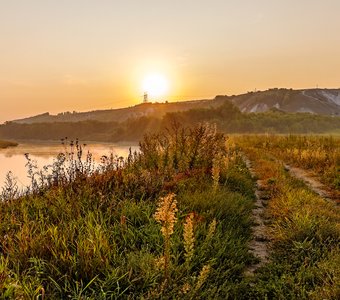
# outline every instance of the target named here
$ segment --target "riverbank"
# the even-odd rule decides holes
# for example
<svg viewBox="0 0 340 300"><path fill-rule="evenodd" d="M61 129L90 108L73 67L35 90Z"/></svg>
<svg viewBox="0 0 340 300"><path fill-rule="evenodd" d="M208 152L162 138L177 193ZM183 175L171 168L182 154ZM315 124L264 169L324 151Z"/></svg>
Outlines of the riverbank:
<svg viewBox="0 0 340 300"><path fill-rule="evenodd" d="M50 166L60 153L72 152L72 148L68 142L63 145L59 142L47 141L40 141L18 140L18 146L0 149L0 192L4 184L8 172L11 172L16 179L19 189L25 188L31 181L27 173L27 159L25 155L28 154L31 159L36 162L38 169L42 169L46 166ZM138 150L138 146L134 144L125 144L127 145L108 143L93 143L81 141L82 148L84 155L89 151L92 155L91 158L94 165L98 165L103 155L110 156L111 154L126 158L129 153L130 147L132 151ZM50 174L52 171L51 167L48 167Z"/></svg>
<svg viewBox="0 0 340 300"><path fill-rule="evenodd" d="M4 280L0 287L0 292L8 298L29 298L44 297L56 299L77 298L98 299L119 298L140 299L163 299L180 298L185 299L236 298L244 284L242 280L243 269L254 262L254 258L248 251L251 221L250 216L253 203L253 183L245 166L235 149L226 149L224 136L215 132L213 128L200 127L185 133L181 131L165 136L148 136L141 143L140 152L134 154L124 161L108 158L102 164L100 173L92 173L87 164L80 164L77 159L64 166L60 160L55 163L55 173L41 185L40 177L32 186L33 193L13 200L11 190L6 190L5 201L0 204L0 276Z"/></svg>

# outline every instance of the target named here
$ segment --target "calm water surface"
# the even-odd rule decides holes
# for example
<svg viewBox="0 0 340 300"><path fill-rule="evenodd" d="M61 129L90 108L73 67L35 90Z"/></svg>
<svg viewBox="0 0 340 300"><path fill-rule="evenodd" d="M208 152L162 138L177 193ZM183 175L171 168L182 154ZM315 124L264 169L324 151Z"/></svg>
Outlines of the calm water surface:
<svg viewBox="0 0 340 300"><path fill-rule="evenodd" d="M65 151L65 148L59 143L49 143L45 142L33 143L21 143L16 147L4 149L0 149L0 191L4 183L6 175L10 170L16 179L19 187L24 187L28 185L30 181L27 175L27 167L25 167L27 160L25 157L25 153L29 153L30 158L36 161L39 168L41 168L46 165L51 164L56 157L58 153ZM99 163L102 155L110 155L111 152L116 155L125 157L129 154L129 149L131 146L132 151L139 149L137 145L124 145L105 143L88 143L84 149L84 155L88 150L92 153L95 163Z"/></svg>

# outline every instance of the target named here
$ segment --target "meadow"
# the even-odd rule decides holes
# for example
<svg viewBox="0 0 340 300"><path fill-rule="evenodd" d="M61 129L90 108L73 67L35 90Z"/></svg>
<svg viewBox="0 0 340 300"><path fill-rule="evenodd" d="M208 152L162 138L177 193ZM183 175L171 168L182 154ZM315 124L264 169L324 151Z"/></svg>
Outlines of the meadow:
<svg viewBox="0 0 340 300"><path fill-rule="evenodd" d="M249 146L253 145L260 149L272 154L274 157L294 166L302 168L309 171L314 175L315 175L324 183L329 186L333 193L335 198L340 198L340 136L324 135L310 135L306 136L300 135L264 135L244 136L242 140L247 140L247 145Z"/></svg>
<svg viewBox="0 0 340 300"><path fill-rule="evenodd" d="M254 164L254 169L266 195L265 199L266 211L263 217L268 227L268 237L270 241L270 262L258 271L254 286L256 291L251 295L258 299L339 299L340 295L339 278L340 274L338 266L340 257L340 210L336 202L327 201L314 192L302 181L291 175L284 166L286 162L306 168L310 168L319 175L320 180L325 180L335 193L338 188L336 182L339 172L334 171L339 169L339 145L340 139L336 138L319 136L266 136L243 136L236 138L237 143L248 157ZM326 179L325 174L331 174L330 178ZM315 161L311 164L306 164L310 161Z"/></svg>
<svg viewBox="0 0 340 300"><path fill-rule="evenodd" d="M140 143L140 152L130 152L126 159L112 155L104 156L99 167L94 169L91 155L79 141L63 141L66 151L58 155L48 174L35 169L33 161L27 156L31 185L29 190L21 192L16 189L13 179L9 178L1 194L0 213L0 293L2 299L241 299L338 299L340 295L339 277L340 249L340 208L315 194L302 182L292 177L285 169L278 151L272 150L282 145L286 137L295 147L300 147L299 138L291 137L236 136L228 137L218 132L214 126L208 125L186 128L174 125L160 134L147 134ZM270 248L269 262L250 275L245 270L259 262L249 247L254 223L252 215L255 201L256 180L263 181L266 209L264 216ZM253 178L245 163L245 156L252 161L257 177ZM265 139L273 144L269 147L263 144ZM320 136L319 145L327 143ZM329 160L320 163L332 166ZM337 149L338 141L330 143ZM336 187L331 180L329 186ZM340 161L334 160L336 167Z"/></svg>

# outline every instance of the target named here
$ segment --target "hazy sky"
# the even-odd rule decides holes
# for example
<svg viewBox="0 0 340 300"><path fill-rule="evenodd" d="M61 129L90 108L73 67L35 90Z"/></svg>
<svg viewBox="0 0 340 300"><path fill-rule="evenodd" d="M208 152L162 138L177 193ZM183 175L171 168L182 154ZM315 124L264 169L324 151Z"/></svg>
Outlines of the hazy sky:
<svg viewBox="0 0 340 300"><path fill-rule="evenodd" d="M305 88L310 87L340 87L340 0L166 0L0 0L0 122L44 112L79 111L120 107L134 105L141 101L143 78L153 71L162 74L169 82L169 91L165 98L171 101L185 99L212 97L218 94L234 94L273 87Z"/></svg>

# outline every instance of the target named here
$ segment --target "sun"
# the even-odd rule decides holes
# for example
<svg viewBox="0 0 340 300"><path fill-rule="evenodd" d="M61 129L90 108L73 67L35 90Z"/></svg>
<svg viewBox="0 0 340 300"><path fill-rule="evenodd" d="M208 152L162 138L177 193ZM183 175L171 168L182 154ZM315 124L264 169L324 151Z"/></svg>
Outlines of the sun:
<svg viewBox="0 0 340 300"><path fill-rule="evenodd" d="M152 97L159 97L164 96L167 94L169 87L169 82L166 77L161 74L155 73L151 74L148 74L144 79L142 85L143 91Z"/></svg>

